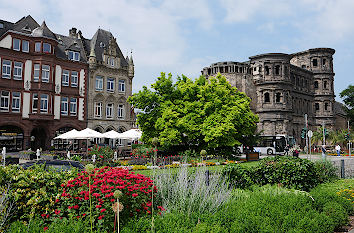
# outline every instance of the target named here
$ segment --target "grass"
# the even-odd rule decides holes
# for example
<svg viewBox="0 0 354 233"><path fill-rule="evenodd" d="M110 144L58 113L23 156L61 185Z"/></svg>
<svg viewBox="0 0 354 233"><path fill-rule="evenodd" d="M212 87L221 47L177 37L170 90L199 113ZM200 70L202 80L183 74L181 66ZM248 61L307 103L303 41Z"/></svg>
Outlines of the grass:
<svg viewBox="0 0 354 233"><path fill-rule="evenodd" d="M157 175L161 174L170 173L175 174L180 170L177 168L169 168L167 169L146 170L135 170L134 172L138 174L141 174L147 176ZM217 166L211 166L207 167L207 171L208 170L211 172L219 172L226 166L224 165L219 165ZM246 167L254 167L258 165L259 161L255 161L251 162L245 162L238 164L239 166ZM201 169L205 169L205 167L189 167L187 168L188 172L193 173Z"/></svg>

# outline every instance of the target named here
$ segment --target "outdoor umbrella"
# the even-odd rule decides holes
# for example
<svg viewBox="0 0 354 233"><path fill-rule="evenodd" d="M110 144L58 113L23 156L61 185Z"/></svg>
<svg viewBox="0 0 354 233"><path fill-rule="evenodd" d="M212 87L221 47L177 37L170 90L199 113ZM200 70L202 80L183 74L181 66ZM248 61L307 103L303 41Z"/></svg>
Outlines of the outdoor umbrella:
<svg viewBox="0 0 354 233"><path fill-rule="evenodd" d="M102 138L104 137L103 134L100 133L96 131L89 128L87 128L83 130L77 132L76 134L72 135L72 138L70 139L88 139L86 140L90 139L97 138Z"/></svg>
<svg viewBox="0 0 354 233"><path fill-rule="evenodd" d="M121 139L125 139L136 140L140 139L142 135L142 131L139 129L131 129L129 130L124 132L120 134L119 138Z"/></svg>
<svg viewBox="0 0 354 233"><path fill-rule="evenodd" d="M105 133L103 133L103 137L105 138L114 139L119 139L121 134L122 133L119 133L113 130L110 131Z"/></svg>
<svg viewBox="0 0 354 233"><path fill-rule="evenodd" d="M71 130L56 137L53 139L73 139L72 137L76 135L78 134L76 133L80 132L75 129L74 129L72 130Z"/></svg>

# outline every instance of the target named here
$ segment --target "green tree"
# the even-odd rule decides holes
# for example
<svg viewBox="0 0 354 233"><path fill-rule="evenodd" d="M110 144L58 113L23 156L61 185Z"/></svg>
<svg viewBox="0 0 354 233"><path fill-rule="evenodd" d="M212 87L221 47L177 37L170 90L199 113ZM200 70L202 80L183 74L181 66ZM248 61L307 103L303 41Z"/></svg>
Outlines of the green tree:
<svg viewBox="0 0 354 233"><path fill-rule="evenodd" d="M192 149L213 151L216 148L225 148L230 149L235 146L240 145L243 137L254 134L256 129L256 124L259 118L250 111L250 99L243 92L239 92L236 88L231 86L223 76L219 75L207 79L202 76L193 81L185 76L178 77L176 83L173 83L171 74L166 77L165 73L161 73L156 82L151 85L153 91L144 86L142 91L140 91L129 98L129 102L136 108L140 108L143 112L138 115L138 123L143 132L142 140L151 143L152 138L157 137L162 147L182 146Z"/></svg>
<svg viewBox="0 0 354 233"><path fill-rule="evenodd" d="M354 85L349 85L347 88L340 93L340 96L345 104L345 110L350 121L351 128L353 128L354 126Z"/></svg>

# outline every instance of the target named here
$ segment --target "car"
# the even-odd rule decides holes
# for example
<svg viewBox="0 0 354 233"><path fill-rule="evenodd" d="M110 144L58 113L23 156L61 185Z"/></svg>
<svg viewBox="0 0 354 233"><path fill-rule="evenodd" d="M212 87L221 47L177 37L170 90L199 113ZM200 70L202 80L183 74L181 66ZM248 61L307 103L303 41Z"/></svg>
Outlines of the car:
<svg viewBox="0 0 354 233"><path fill-rule="evenodd" d="M36 164L41 165L41 164L45 164L45 169L47 170L52 169L56 171L66 171L71 170L74 168L78 169L79 170L84 170L84 165L77 161L67 160L36 160L34 161L33 161L21 164L20 165L23 169L27 169Z"/></svg>

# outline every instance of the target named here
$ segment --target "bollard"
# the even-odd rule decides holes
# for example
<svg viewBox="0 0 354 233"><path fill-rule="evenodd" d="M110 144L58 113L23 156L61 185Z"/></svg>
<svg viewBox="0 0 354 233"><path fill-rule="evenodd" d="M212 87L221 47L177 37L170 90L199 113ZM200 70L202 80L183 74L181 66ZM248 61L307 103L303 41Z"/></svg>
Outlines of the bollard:
<svg viewBox="0 0 354 233"><path fill-rule="evenodd" d="M205 173L205 175L206 185L209 186L209 184L210 172L208 169Z"/></svg>
<svg viewBox="0 0 354 233"><path fill-rule="evenodd" d="M345 162L343 158L341 161L341 178L345 179Z"/></svg>
<svg viewBox="0 0 354 233"><path fill-rule="evenodd" d="M6 162L5 164L6 156L6 147L3 147L2 151L3 159L3 165L5 168Z"/></svg>

